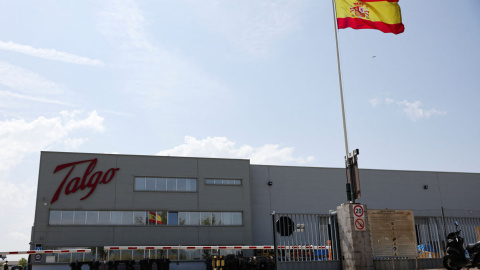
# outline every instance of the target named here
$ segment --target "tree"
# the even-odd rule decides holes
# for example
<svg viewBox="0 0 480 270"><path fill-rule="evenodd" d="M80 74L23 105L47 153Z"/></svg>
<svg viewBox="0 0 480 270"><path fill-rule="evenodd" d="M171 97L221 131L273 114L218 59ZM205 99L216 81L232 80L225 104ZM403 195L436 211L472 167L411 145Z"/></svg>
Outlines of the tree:
<svg viewBox="0 0 480 270"><path fill-rule="evenodd" d="M21 258L18 263L18 265L21 265L24 269L27 265L28 264L26 259L25 258Z"/></svg>

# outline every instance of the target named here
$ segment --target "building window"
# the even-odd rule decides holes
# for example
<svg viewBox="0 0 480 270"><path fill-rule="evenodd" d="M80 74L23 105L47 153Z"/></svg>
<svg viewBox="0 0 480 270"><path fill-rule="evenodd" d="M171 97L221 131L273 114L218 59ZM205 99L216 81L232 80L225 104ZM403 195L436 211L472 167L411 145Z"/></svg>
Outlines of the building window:
<svg viewBox="0 0 480 270"><path fill-rule="evenodd" d="M133 225L133 212L131 211L123 211L122 214L122 223L118 225Z"/></svg>
<svg viewBox="0 0 480 270"><path fill-rule="evenodd" d="M146 211L136 211L134 212L133 213L134 225L143 225L147 224L147 218Z"/></svg>
<svg viewBox="0 0 480 270"><path fill-rule="evenodd" d="M112 225L122 225L122 218L123 212L121 211L111 211L111 220L110 220Z"/></svg>
<svg viewBox="0 0 480 270"><path fill-rule="evenodd" d="M211 185L237 185L237 186L242 184L242 180L238 179L219 179L207 178L205 181L206 184Z"/></svg>
<svg viewBox="0 0 480 270"><path fill-rule="evenodd" d="M168 212L167 224L170 225L175 225L173 226L179 225L178 218L178 212Z"/></svg>
<svg viewBox="0 0 480 270"><path fill-rule="evenodd" d="M184 261L196 261L209 258L213 255L218 255L225 256L230 254L234 254L238 251L229 249L209 250L197 250L193 249L183 250L147 250L143 249L129 250L110 250L100 251L104 249L104 246L92 247L57 247L59 246L51 248L57 250L82 249L92 249L92 253L55 253L45 256L46 262L49 263L69 263L77 261L82 262L100 261L107 260L111 261L128 260L132 259L137 261L145 258L156 259L164 259L166 258ZM54 268L53 266L49 268Z"/></svg>
<svg viewBox="0 0 480 270"><path fill-rule="evenodd" d="M98 225L110 225L111 216L110 215L111 212L109 211L99 211L99 216Z"/></svg>
<svg viewBox="0 0 480 270"><path fill-rule="evenodd" d="M98 211L87 211L86 220L86 225L98 225ZM64 210L63 212L65 212Z"/></svg>
<svg viewBox="0 0 480 270"><path fill-rule="evenodd" d="M135 177L134 186L134 191L157 191L180 192L197 192L197 179L193 178L163 178L141 177Z"/></svg>
<svg viewBox="0 0 480 270"><path fill-rule="evenodd" d="M148 218L148 224L151 225L165 225L167 220L167 216L168 212L166 211L149 211L147 212Z"/></svg>
<svg viewBox="0 0 480 270"><path fill-rule="evenodd" d="M74 214L74 225L85 225L86 223L86 211L75 211Z"/></svg>
<svg viewBox="0 0 480 270"><path fill-rule="evenodd" d="M73 223L74 211L63 211L62 214L62 218L61 225L73 225Z"/></svg>
<svg viewBox="0 0 480 270"><path fill-rule="evenodd" d="M145 211L70 211L50 210L49 225L62 226L153 226L239 226L243 225L242 212L187 212Z"/></svg>
<svg viewBox="0 0 480 270"><path fill-rule="evenodd" d="M51 212L50 210L49 224L52 225L61 225L61 219L62 211L56 211L52 210Z"/></svg>

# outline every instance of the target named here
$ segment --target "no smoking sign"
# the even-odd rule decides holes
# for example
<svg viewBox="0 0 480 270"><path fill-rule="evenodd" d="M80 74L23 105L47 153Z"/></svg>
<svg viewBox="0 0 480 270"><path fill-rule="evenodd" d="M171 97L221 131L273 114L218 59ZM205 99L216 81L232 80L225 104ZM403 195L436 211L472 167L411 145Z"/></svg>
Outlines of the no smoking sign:
<svg viewBox="0 0 480 270"><path fill-rule="evenodd" d="M365 213L364 206L362 205L356 205L353 207L354 219L354 223L355 231L364 231L366 230L365 223Z"/></svg>

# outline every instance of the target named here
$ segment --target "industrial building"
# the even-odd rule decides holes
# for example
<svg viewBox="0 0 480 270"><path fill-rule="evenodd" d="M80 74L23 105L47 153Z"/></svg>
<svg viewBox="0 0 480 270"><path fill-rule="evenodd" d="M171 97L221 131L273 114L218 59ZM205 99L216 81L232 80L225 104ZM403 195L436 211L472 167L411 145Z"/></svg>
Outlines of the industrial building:
<svg viewBox="0 0 480 270"><path fill-rule="evenodd" d="M229 246L274 245L272 213L328 215L345 201L345 168L331 168L255 165L244 159L199 158L85 153L41 152L34 226L32 230L31 249L51 250L56 249L91 248L93 252L88 254L74 253L44 255L31 262L39 269L44 266L69 269L68 264L75 260L106 260L105 246ZM370 209L412 209L416 218L457 218L480 219L480 208L478 196L480 189L480 173L466 173L380 170L371 169L360 169L362 197L359 201ZM162 256L177 262L192 262L205 260L205 251L194 249L162 251ZM145 250L134 250L122 253L118 250L109 252L109 259L139 259L145 256ZM421 244L423 237L417 231L417 241ZM150 256L159 256L161 251L155 250ZM297 228L296 235L304 231Z"/></svg>

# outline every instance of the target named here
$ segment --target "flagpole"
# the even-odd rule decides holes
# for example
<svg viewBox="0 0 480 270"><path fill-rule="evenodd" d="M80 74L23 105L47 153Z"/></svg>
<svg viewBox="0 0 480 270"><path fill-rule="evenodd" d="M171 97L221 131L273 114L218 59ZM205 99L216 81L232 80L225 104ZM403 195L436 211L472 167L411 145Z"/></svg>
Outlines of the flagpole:
<svg viewBox="0 0 480 270"><path fill-rule="evenodd" d="M352 185L353 177L352 173L353 171L352 165L352 160L349 156L348 141L346 125L343 92L343 88L341 72L341 68L339 50L338 39L338 35L337 33L338 29L336 11L335 0L332 0L332 5L334 24L336 47L337 64L338 70L339 85L341 102L344 137L345 149L345 160L347 171L347 181L346 186L347 200L351 203L355 203L356 193Z"/></svg>
<svg viewBox="0 0 480 270"><path fill-rule="evenodd" d="M342 112L343 126L344 135L345 151L346 154L345 157L348 158L348 142L346 124L345 113L344 104L343 91L342 80L341 69L339 51L338 38L337 33L338 29L337 26L337 22L335 0L332 0L332 6L334 23L336 47L337 64L338 70L339 84L341 103Z"/></svg>

